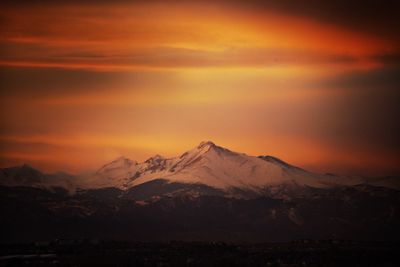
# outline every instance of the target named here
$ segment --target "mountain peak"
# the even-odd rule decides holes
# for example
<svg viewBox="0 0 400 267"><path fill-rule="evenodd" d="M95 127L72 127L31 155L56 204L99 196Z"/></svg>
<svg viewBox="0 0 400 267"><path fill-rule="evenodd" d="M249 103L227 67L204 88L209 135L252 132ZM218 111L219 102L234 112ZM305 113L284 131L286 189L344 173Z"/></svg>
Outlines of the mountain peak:
<svg viewBox="0 0 400 267"><path fill-rule="evenodd" d="M19 166L20 169L33 170L37 170L35 169L30 165L25 163Z"/></svg>
<svg viewBox="0 0 400 267"><path fill-rule="evenodd" d="M149 163L158 163L166 159L162 156L158 154L154 155L156 156L151 157L144 162Z"/></svg>
<svg viewBox="0 0 400 267"><path fill-rule="evenodd" d="M207 147L216 147L216 145L211 141L202 141L198 146L199 150L200 149Z"/></svg>
<svg viewBox="0 0 400 267"><path fill-rule="evenodd" d="M122 155L118 157L113 160L113 162L122 161L130 160L130 159Z"/></svg>
<svg viewBox="0 0 400 267"><path fill-rule="evenodd" d="M34 168L30 165L26 164L22 164L22 165L11 167L6 168L2 169L4 171L13 173L26 174L33 174L42 175L42 173L38 170Z"/></svg>
<svg viewBox="0 0 400 267"><path fill-rule="evenodd" d="M136 163L136 162L124 156L121 156L117 158L110 163L111 164L117 164L121 165L130 166Z"/></svg>
<svg viewBox="0 0 400 267"><path fill-rule="evenodd" d="M218 148L220 148L211 141L202 141L198 146L191 150L193 154L201 155L208 152L209 151L214 150Z"/></svg>
<svg viewBox="0 0 400 267"><path fill-rule="evenodd" d="M137 164L137 162L133 161L130 159L124 156L121 156L106 164L101 167L97 172L98 173L108 172L109 171L114 169L123 168L128 168L132 166Z"/></svg>

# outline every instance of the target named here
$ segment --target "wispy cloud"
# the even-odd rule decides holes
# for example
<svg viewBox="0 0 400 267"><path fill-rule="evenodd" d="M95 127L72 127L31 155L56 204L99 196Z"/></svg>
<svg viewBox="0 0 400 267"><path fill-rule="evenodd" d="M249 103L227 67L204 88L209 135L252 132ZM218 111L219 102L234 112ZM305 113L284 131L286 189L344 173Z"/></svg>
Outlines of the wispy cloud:
<svg viewBox="0 0 400 267"><path fill-rule="evenodd" d="M32 161L47 169L59 168L68 157L80 159L70 163L69 168L76 170L84 167L83 160L91 167L123 152L140 161L154 152L164 151L171 156L206 139L253 154L275 154L302 166L312 166L318 171L332 163L340 169L351 170L369 166L368 170L384 173L398 169L399 156L394 153L399 146L397 137L400 133L397 115L399 54L398 23L393 4L353 3L346 1L291 1L217 1L89 1L39 1L3 1L0 13L0 121L0 165Z"/></svg>

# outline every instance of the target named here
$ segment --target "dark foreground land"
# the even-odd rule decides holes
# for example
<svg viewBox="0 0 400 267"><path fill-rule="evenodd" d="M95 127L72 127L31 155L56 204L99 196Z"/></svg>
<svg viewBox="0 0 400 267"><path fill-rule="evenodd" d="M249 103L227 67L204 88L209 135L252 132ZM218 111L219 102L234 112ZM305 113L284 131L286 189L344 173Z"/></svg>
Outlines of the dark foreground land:
<svg viewBox="0 0 400 267"><path fill-rule="evenodd" d="M189 242L143 243L107 242L94 240L58 240L51 242L41 242L26 244L0 245L0 266L230 266L361 266L400 266L400 248L398 243L385 243L338 241L333 240L321 241L313 241L305 240L288 243L240 244Z"/></svg>

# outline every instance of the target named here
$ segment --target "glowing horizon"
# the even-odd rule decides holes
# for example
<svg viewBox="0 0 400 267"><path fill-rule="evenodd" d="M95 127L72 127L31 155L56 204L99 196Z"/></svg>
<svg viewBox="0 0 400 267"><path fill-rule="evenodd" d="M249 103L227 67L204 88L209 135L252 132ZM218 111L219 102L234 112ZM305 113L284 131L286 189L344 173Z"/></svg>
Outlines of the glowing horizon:
<svg viewBox="0 0 400 267"><path fill-rule="evenodd" d="M339 23L324 13L313 13L305 8L295 12L280 4L263 5L263 1L118 1L112 4L102 1L96 5L86 1L62 1L58 4L5 3L1 10L0 61L1 99L0 167L26 163L47 171L62 170L76 172L96 168L121 155L141 162L155 154L171 157L190 149L203 140L211 140L221 146L251 155L273 155L295 165L315 171L373 175L392 175L400 173L400 157L397 149L399 129L397 119L399 38L391 29L375 30L368 25L345 19Z"/></svg>

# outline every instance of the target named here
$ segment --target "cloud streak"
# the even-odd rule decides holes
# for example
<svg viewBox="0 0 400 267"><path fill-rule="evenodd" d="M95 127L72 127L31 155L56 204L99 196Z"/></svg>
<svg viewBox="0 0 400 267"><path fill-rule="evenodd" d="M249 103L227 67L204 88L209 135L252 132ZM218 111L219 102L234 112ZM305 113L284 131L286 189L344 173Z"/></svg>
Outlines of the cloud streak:
<svg viewBox="0 0 400 267"><path fill-rule="evenodd" d="M378 6L373 2L315 1L305 5L303 1L220 1L95 1L39 1L3 1L0 13L0 105L0 143L0 165L5 166L27 162L34 163L47 170L61 168L64 161L73 158L66 167L77 172L85 167L81 162L93 168L122 153L139 161L159 151L171 157L205 139L254 155L272 154L301 166L307 166L318 171L334 171L330 165L345 173L382 174L400 173L397 137L400 133L398 120L399 48L397 22L392 1ZM373 15L380 19L375 23L370 22Z"/></svg>

